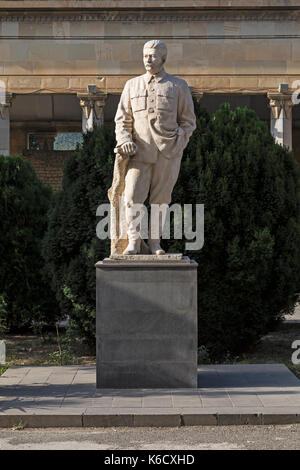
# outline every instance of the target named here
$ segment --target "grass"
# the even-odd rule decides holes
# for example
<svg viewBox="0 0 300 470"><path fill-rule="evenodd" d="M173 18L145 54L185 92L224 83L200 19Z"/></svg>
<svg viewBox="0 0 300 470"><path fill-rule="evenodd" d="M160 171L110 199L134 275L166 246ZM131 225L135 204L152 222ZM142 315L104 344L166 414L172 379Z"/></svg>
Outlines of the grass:
<svg viewBox="0 0 300 470"><path fill-rule="evenodd" d="M96 363L96 357L78 340L72 340L72 348L64 346L64 334L60 335L60 349L58 346L57 335L52 333L43 338L37 335L7 335L2 338L6 341L7 365L0 367L0 375L10 366L39 366L62 365L78 364L89 365ZM290 347L295 340L300 340L300 323L283 323L277 331L274 331L263 337L254 350L248 353L233 359L229 357L226 363L246 364L273 363L283 363L300 379L300 365L292 364L291 357L295 350ZM204 360L199 362L209 363L209 359L202 350L202 357Z"/></svg>

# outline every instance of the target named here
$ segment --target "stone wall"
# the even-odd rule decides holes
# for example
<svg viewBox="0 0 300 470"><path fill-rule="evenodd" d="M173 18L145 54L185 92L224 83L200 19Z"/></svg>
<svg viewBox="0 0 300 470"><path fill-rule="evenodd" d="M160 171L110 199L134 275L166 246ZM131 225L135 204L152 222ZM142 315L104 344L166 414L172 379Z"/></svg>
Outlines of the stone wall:
<svg viewBox="0 0 300 470"><path fill-rule="evenodd" d="M279 82L287 82L292 87L295 80L299 78L300 54L300 1L229 0L209 1L123 1L120 9L120 2L111 1L69 2L34 2L0 2L0 10L6 6L5 14L0 15L0 77L9 91L46 93L53 92L63 92L76 93L86 89L87 83L96 83L104 92L119 93L127 79L143 72L141 57L143 44L149 39L160 38L166 42L169 52L168 71L186 79L190 85L210 93L231 92L265 92L277 89ZM40 8L36 11L34 5Z"/></svg>

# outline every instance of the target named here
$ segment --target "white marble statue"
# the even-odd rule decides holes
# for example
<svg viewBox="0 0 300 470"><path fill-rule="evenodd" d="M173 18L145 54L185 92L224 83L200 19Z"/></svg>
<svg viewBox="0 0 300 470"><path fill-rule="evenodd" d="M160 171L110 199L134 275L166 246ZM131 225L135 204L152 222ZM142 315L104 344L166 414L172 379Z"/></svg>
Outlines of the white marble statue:
<svg viewBox="0 0 300 470"><path fill-rule="evenodd" d="M112 253L137 254L145 251L145 244L135 226L133 222L134 216L132 208L135 203L144 203L148 196L150 204L169 204L171 200L171 194L178 177L183 152L196 126L196 121L191 93L185 81L165 72L164 65L167 55L167 47L162 41L154 40L145 43L143 51L143 59L146 73L127 81L123 90L115 118L117 145L115 151L117 153L114 172L114 178L112 187L109 191L109 196L111 203L117 205L117 197L123 195L124 206L123 210L128 240L120 244L112 240ZM164 220L160 220L157 230L158 236L152 237L149 229L148 245L150 254L158 255L165 254L160 245L160 239Z"/></svg>

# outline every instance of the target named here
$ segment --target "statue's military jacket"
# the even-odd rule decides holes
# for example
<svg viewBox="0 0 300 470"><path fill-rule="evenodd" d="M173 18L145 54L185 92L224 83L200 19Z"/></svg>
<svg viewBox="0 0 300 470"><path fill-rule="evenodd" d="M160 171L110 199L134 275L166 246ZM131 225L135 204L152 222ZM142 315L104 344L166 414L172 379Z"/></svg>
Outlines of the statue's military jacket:
<svg viewBox="0 0 300 470"><path fill-rule="evenodd" d="M127 142L132 141L136 143L138 149L134 159L147 163L156 163L160 151L165 157L171 159L181 157L191 135L196 127L196 122L192 97L187 83L183 80L167 73L162 69L158 74L152 75L148 72L143 75L134 78L127 81L123 90L115 118L117 147Z"/></svg>

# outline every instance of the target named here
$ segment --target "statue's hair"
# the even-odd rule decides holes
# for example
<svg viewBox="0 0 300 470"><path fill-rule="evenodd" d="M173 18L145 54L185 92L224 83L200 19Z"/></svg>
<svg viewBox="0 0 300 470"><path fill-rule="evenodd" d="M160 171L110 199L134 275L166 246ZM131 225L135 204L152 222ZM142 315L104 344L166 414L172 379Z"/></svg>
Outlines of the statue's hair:
<svg viewBox="0 0 300 470"><path fill-rule="evenodd" d="M154 49L158 49L160 54L161 54L162 59L165 61L167 56L167 48L164 42L163 42L159 40L152 40L145 43L143 49L148 48Z"/></svg>

